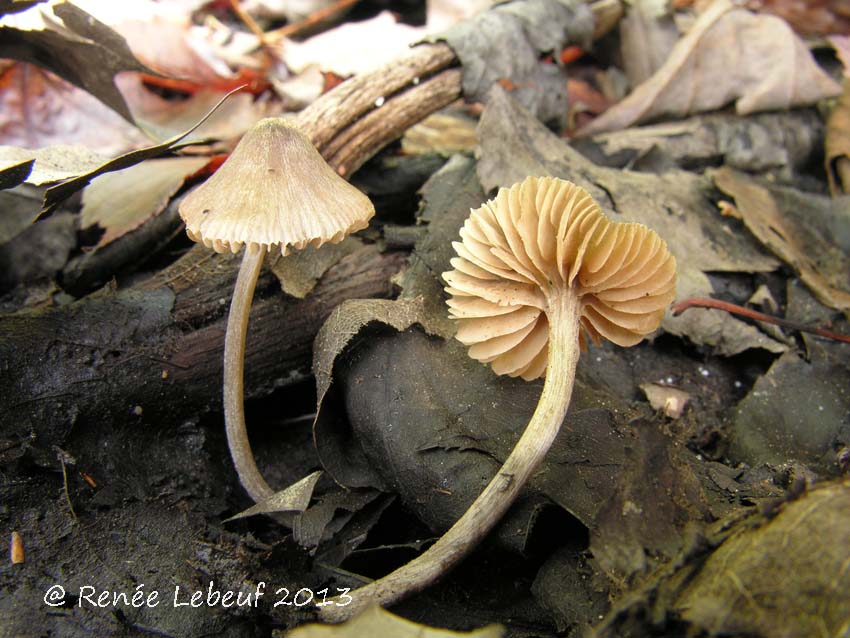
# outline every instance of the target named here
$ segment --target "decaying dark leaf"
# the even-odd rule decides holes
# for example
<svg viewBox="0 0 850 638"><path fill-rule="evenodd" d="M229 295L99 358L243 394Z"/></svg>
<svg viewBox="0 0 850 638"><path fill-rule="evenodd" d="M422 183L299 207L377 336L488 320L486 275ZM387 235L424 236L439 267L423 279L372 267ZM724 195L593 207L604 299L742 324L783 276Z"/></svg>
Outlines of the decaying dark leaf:
<svg viewBox="0 0 850 638"><path fill-rule="evenodd" d="M311 624L296 628L286 633L285 638L360 638L386 636L396 638L502 638L504 632L500 625L491 625L472 632L457 632L429 627L407 620L375 606L368 609L345 623L338 625L325 625Z"/></svg>
<svg viewBox="0 0 850 638"><path fill-rule="evenodd" d="M840 472L836 452L844 446L850 444L850 422L846 419L850 409L850 372L844 360L836 358L822 347L813 343L809 349L809 361L802 359L797 353L789 352L782 355L756 383L748 395L738 404L732 420L730 457L754 465L766 463L779 465L794 460L807 464L820 473L834 475Z"/></svg>
<svg viewBox="0 0 850 638"><path fill-rule="evenodd" d="M698 19L686 36L677 43L664 65L648 80L639 86L625 99L580 131L581 136L624 128L664 116L678 117L718 109L733 101L739 114L811 105L824 98L839 95L840 88L815 62L805 45L784 21L773 16L754 14L744 9L737 9L729 0L716 0Z"/></svg>
<svg viewBox="0 0 850 638"><path fill-rule="evenodd" d="M66 31L49 28L41 30L28 30L7 26L0 26L0 57L16 59L42 66L96 97L129 121L133 119L126 102L114 82L114 75L123 71L154 72L139 62L132 53L123 38L112 29L69 2L63 2L52 6L53 13L63 22Z"/></svg>
<svg viewBox="0 0 850 638"><path fill-rule="evenodd" d="M844 635L850 628L850 538L850 483L827 484L811 491L803 498L785 505L777 516L754 530L743 524L711 555L674 602L682 617L697 629L713 635L785 636Z"/></svg>
<svg viewBox="0 0 850 638"><path fill-rule="evenodd" d="M315 438L317 451L322 462L338 482L349 487L373 487L382 485L379 476L363 454L350 431L345 429L340 421L329 413L336 413L339 408L330 404L335 403L335 397L327 396L332 384L336 359L365 326L373 323L384 324L399 330L405 330L416 323L427 324L423 298L395 300L348 300L336 307L318 333L314 345L313 372L316 378L317 392L317 415L315 425ZM325 429L332 429L333 435L325 435Z"/></svg>
<svg viewBox="0 0 850 638"><path fill-rule="evenodd" d="M299 545L315 555L316 560L330 567L337 567L366 540L367 534L394 499L392 495L382 494L376 490L352 490L336 486L335 488L316 497L316 502L300 515L293 518L292 525L293 537Z"/></svg>
<svg viewBox="0 0 850 638"><path fill-rule="evenodd" d="M806 166L823 144L824 126L821 117L813 109L799 109L791 111L756 114L745 117L726 113L701 115L680 121L632 128L576 140L575 147L588 157L605 166L659 172L679 168L693 171L722 164L741 170L755 172L771 171L783 178L790 178L795 171Z"/></svg>
<svg viewBox="0 0 850 638"><path fill-rule="evenodd" d="M492 85L500 80L508 80L514 88L517 99L543 121L563 121L567 114L565 78L558 66L540 63L541 54L559 51L568 44L588 45L593 31L593 17L587 5L573 0L539 0L530 2L499 5L459 24L433 39L447 41L461 61L463 69L463 92L467 99L484 102Z"/></svg>
<svg viewBox="0 0 850 638"><path fill-rule="evenodd" d="M64 266L71 251L76 245L76 232L77 221L76 216L66 213L56 214L56 220L44 220L49 223L30 225L10 241L0 246L0 291L6 291L20 284L27 284L43 278L51 277Z"/></svg>
<svg viewBox="0 0 850 638"><path fill-rule="evenodd" d="M477 171L485 189L509 185L529 175L550 175L569 179L587 189L605 211L615 218L644 223L654 229L666 240L671 251L677 257L679 277L676 298L712 295L713 288L705 272L767 272L777 268L777 259L765 254L753 239L719 216L711 202L712 185L708 179L687 172L674 170L658 175L611 169L594 165L539 123L500 87L495 86L478 128L482 151ZM752 348L761 348L775 352L785 351L785 347L754 328L719 311L686 312L679 317L665 316L661 328L673 334L686 336L695 343L710 345L722 354L730 355Z"/></svg>
<svg viewBox="0 0 850 638"><path fill-rule="evenodd" d="M272 259L272 270L278 278L285 293L300 299L305 298L311 291L324 273L341 259L363 246L361 241L354 237L348 237L338 244L328 244L318 249L308 246L301 250L292 252L287 256L275 255Z"/></svg>
<svg viewBox="0 0 850 638"><path fill-rule="evenodd" d="M536 599L551 614L560 635L582 635L582 628L587 628L597 622L608 609L608 599L606 590L596 581L594 571L583 548L568 546L557 550L541 567L532 586L532 591Z"/></svg>
<svg viewBox="0 0 850 638"><path fill-rule="evenodd" d="M142 225L149 219L161 213L175 193L181 188L187 178L205 166L209 160L204 157L180 157L176 158L151 159L125 169L98 176L84 189L80 214L81 228L87 228L97 225L105 231L97 246L107 244Z"/></svg>
<svg viewBox="0 0 850 638"><path fill-rule="evenodd" d="M31 173L35 162L35 159L25 159L23 160L13 160L8 162L4 162L4 166L0 170L0 190L11 188L17 186L25 181Z"/></svg>
<svg viewBox="0 0 850 638"><path fill-rule="evenodd" d="M675 625L685 635L732 636L784 636L841 635L847 631L850 614L850 599L845 595L850 583L850 559L850 483L844 482L824 484L795 501L782 504L777 510L776 500L766 514L738 512L722 519L702 532L696 532L680 555L642 584L624 595L591 634L597 638L665 634Z"/></svg>
<svg viewBox="0 0 850 638"><path fill-rule="evenodd" d="M747 227L760 242L778 257L800 273L800 277L823 303L850 314L850 260L847 256L846 248L837 245L825 215L801 215L799 211L792 208L781 208L769 190L751 178L727 168L722 168L714 172L714 180L718 187L733 197ZM845 213L843 228L844 236L848 234Z"/></svg>

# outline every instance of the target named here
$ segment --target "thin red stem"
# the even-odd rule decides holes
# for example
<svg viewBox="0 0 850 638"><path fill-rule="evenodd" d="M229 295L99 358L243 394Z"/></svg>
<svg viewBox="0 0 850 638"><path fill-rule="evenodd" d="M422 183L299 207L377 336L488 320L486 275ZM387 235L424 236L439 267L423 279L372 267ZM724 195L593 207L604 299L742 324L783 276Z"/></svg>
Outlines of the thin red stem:
<svg viewBox="0 0 850 638"><path fill-rule="evenodd" d="M728 302L710 298L691 298L673 305L671 309L675 317L679 315L689 308L699 307L717 309L748 318L769 323L792 330L809 333L846 343L850 343L850 336L840 334L819 327L783 319Z"/></svg>

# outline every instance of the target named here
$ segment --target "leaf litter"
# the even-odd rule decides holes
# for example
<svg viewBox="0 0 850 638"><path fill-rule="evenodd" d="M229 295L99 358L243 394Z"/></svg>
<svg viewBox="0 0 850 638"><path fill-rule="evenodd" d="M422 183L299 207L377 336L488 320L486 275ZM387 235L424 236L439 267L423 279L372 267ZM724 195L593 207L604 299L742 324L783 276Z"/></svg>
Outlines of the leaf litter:
<svg viewBox="0 0 850 638"><path fill-rule="evenodd" d="M782 179L792 179L791 162L803 165L818 139L790 141L777 136L736 164L734 141L700 122L669 132L654 130L624 141L609 137L606 154L634 153L644 170L665 169L662 175L617 171L593 165L535 122L503 89L493 90L478 133L482 142L480 163L456 156L423 190L425 207L417 218L423 229L406 271L396 279L403 291L399 300L353 302L339 308L316 343L316 375L320 391L315 438L325 464L338 480L363 487L355 491L319 490L316 503L291 519L296 540L329 566L329 574L354 552L393 501L374 488L393 492L432 529L446 529L502 461L539 392L538 386L498 378L472 362L450 337L453 329L445 317L439 273L447 268L447 246L470 207L478 205L492 187L509 183L514 173L562 174L587 186L612 215L647 221L680 247L680 263L688 263L679 296L712 293L720 275L774 281L784 253L765 243L775 257L754 242L740 221L721 217L715 207L717 178L686 173L677 167L725 162L746 170L778 170ZM593 562L580 540L549 558L535 579L534 592L540 604L558 618L560 632L593 623L623 588L669 559L666 570L695 568L687 525L723 517L743 505L777 495L783 463L789 456L800 458L827 476L836 474L836 456L849 435L840 427L847 370L835 354L842 351L804 337L809 360L790 350L796 342L776 333L781 343L753 327L716 311L693 311L686 322L668 318L656 342L625 355L602 348L585 355L579 391L564 434L518 510L496 535L497 545L522 553L533 552L532 533L541 510L554 508L571 513L573 525L587 530ZM682 444L711 450L692 438L717 426L705 410L708 394L717 391L727 403L732 393L717 390L711 353L732 357L727 372L755 350L781 354L736 407L744 415L728 426L732 444L713 459L743 458L755 469L735 468L694 454ZM709 632L772 629L770 622L752 625L742 599L729 600L720 578L708 569L696 579L695 594L679 598L681 618ZM848 229L841 202L828 207L822 199L771 187L770 192L782 216L799 200L824 213L823 227L838 244ZM305 295L340 254L305 259L298 277L281 283L290 294ZM675 424L642 402L638 387L654 388L657 409L669 408L674 384L691 397ZM710 131L696 151L670 151L671 164L657 152L665 135L686 137L695 130ZM822 429L811 429L805 442L788 443L805 424L796 418L822 399L831 401ZM668 352L678 338L684 334L706 357L694 380L674 378L695 355ZM37 156L17 155L4 164L13 180L42 179ZM750 416L766 411L758 399L778 407L804 393L778 417L781 428ZM184 182L178 170L161 192L166 199ZM401 627L381 618L376 627L425 632L424 626ZM757 542L731 559L749 561L761 544ZM735 609L722 625L716 622L718 606ZM809 114L794 113L795 127L808 127ZM88 201L97 194L98 177L89 187ZM296 509L307 507L313 483ZM835 316L812 300L825 319ZM780 450L775 456L763 456L761 449ZM788 314L795 298L788 288ZM125 233L114 219L112 232ZM146 161L142 166L181 158ZM563 594L567 582L575 597ZM782 120L767 125L781 130ZM665 616L656 612L647 623Z"/></svg>
<svg viewBox="0 0 850 638"><path fill-rule="evenodd" d="M736 111L741 114L811 105L824 98L839 95L840 87L816 63L803 43L783 20L769 15L755 15L744 9L738 9L728 0L717 0L701 15L688 33L677 43L666 62L652 77L636 88L630 95L580 131L581 136L624 128L664 116L678 117L718 109L734 101Z"/></svg>

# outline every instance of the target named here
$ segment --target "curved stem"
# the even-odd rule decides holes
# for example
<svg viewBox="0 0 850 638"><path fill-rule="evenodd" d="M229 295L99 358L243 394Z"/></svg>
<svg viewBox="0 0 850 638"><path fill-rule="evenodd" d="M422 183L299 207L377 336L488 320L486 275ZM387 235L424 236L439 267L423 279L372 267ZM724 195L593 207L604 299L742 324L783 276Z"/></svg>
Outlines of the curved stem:
<svg viewBox="0 0 850 638"><path fill-rule="evenodd" d="M523 434L499 471L465 513L439 540L420 556L390 574L343 597L328 600L318 608L319 617L326 622L342 622L373 604L389 605L431 584L452 568L478 544L495 525L515 500L521 489L543 459L559 431L569 405L579 353L579 301L574 292L568 291L558 296L553 296L547 314L550 332L547 370L544 387L537 407Z"/></svg>
<svg viewBox="0 0 850 638"><path fill-rule="evenodd" d="M261 475L255 461L247 435L244 410L244 362L246 338L250 309L255 288L266 250L256 244L248 244L245 249L233 293L225 336L223 382L223 396L226 431L230 452L241 484L256 503L272 495L273 491Z"/></svg>

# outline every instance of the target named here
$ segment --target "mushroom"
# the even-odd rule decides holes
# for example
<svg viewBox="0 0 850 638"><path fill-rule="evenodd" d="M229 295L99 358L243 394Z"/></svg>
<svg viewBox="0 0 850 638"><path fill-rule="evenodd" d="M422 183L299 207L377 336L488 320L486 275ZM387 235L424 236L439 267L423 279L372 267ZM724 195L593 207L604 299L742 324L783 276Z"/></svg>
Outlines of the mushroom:
<svg viewBox="0 0 850 638"><path fill-rule="evenodd" d="M255 287L266 252L277 246L284 256L294 249L339 242L350 233L365 228L375 211L370 200L333 171L304 134L281 118L267 118L259 121L245 134L228 159L215 174L183 200L179 208L189 237L219 252L245 250L233 293L225 336L223 398L228 444L241 484L256 503L275 494L258 470L246 432L243 398L244 355L249 312Z"/></svg>
<svg viewBox="0 0 850 638"><path fill-rule="evenodd" d="M530 177L512 187L500 189L496 197L472 211L460 232L462 241L453 244L458 256L450 260L454 270L444 273L450 315L457 321L457 338L468 347L470 357L491 365L495 372L530 380L546 375L538 405L526 429L502 467L462 517L427 551L392 573L356 591L347 607L325 606L318 611L326 621L340 621L370 604L389 604L432 583L465 556L501 518L548 451L561 426L568 409L580 350L586 346L586 337L598 345L603 338L621 346L633 346L657 328L675 293L676 263L662 238L642 224L610 222L585 190L565 180L546 177Z"/></svg>

